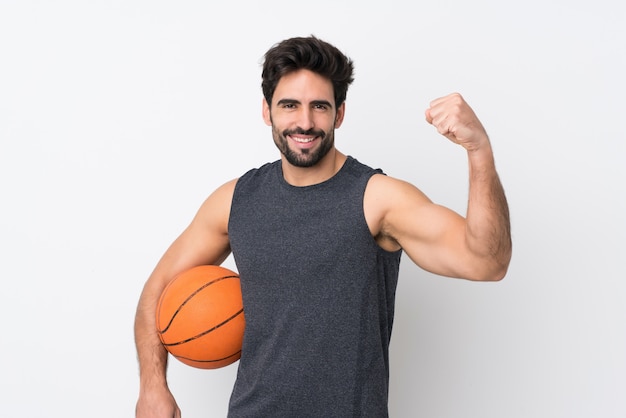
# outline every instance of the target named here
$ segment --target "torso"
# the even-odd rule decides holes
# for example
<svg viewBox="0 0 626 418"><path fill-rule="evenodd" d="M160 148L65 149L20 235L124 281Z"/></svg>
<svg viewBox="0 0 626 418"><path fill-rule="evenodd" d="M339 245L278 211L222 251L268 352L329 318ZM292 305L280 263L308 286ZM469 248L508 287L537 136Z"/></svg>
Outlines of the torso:
<svg viewBox="0 0 626 418"><path fill-rule="evenodd" d="M265 166L242 177L234 194L229 229L231 245L241 280L246 312L246 332L238 376L231 402L232 417L251 409L268 412L265 416L307 416L305 412L319 416L386 416L388 373L388 346L393 320L394 298L401 252L386 252L378 243L388 243L381 232L383 228L384 204L365 196L367 189L375 192L384 185L373 170L353 161L340 174L322 184L298 187L277 179L284 176L277 164Z"/></svg>

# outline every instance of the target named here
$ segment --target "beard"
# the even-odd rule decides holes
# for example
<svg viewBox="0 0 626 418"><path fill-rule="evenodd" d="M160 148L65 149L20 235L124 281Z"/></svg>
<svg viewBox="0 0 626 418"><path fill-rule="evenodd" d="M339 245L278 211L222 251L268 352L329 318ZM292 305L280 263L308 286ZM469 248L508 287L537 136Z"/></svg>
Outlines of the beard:
<svg viewBox="0 0 626 418"><path fill-rule="evenodd" d="M322 160L334 146L334 129L328 134L322 130L310 129L306 131L302 129L285 130L281 133L273 124L272 129L273 137L275 144L279 150L285 157L288 162L293 166L305 168L314 166ZM314 149L303 149L295 151L290 148L287 137L293 134L308 135L312 135L320 138L320 143L318 147Z"/></svg>

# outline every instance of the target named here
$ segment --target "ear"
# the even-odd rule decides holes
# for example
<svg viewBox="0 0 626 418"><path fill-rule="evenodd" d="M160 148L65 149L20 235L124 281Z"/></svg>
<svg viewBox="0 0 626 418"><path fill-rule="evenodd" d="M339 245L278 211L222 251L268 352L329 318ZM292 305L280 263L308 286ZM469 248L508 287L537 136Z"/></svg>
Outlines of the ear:
<svg viewBox="0 0 626 418"><path fill-rule="evenodd" d="M272 124L270 111L270 107L265 98L263 98L262 107L262 112L263 118L266 124L266 125L271 126Z"/></svg>
<svg viewBox="0 0 626 418"><path fill-rule="evenodd" d="M336 116L335 119L335 129L340 127L343 121L345 114L345 100L337 110Z"/></svg>

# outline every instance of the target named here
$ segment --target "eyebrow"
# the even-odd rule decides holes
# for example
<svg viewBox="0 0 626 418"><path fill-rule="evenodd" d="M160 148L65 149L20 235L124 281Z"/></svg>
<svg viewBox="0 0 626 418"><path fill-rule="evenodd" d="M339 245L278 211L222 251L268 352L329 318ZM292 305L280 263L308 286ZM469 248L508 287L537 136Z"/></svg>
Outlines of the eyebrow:
<svg viewBox="0 0 626 418"><path fill-rule="evenodd" d="M292 99L285 98L287 99L282 99L277 102L277 105L300 104L302 103L298 100ZM332 109L332 105L329 101L325 100L314 100L310 102L313 105L321 105L326 106Z"/></svg>

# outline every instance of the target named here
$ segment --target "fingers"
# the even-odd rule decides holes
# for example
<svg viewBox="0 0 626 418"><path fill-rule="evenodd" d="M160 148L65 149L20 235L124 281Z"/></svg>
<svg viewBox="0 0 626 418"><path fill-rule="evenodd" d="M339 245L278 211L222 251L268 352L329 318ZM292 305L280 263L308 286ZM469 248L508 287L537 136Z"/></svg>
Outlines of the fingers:
<svg viewBox="0 0 626 418"><path fill-rule="evenodd" d="M473 111L463 98L459 93L454 93L438 98L429 103L429 107L425 112L427 122L434 126L439 133L455 143L463 145L468 150L478 147L481 143L485 141L486 133L480 122Z"/></svg>
<svg viewBox="0 0 626 418"><path fill-rule="evenodd" d="M441 135L445 136L454 141L454 137L452 134L455 126L459 123L458 116L458 112L456 107L463 99L458 93L455 93L436 99L430 102L430 106L425 112L426 119L428 123L434 126Z"/></svg>
<svg viewBox="0 0 626 418"><path fill-rule="evenodd" d="M428 123L431 124L433 123L433 117L432 119L430 108L427 108L425 112L425 118Z"/></svg>
<svg viewBox="0 0 626 418"><path fill-rule="evenodd" d="M446 96L441 97L430 102L429 107L426 111L427 121L433 125L437 125L437 122L443 120L449 113L458 113L458 109L459 109L466 104L462 96L458 93L453 93Z"/></svg>

